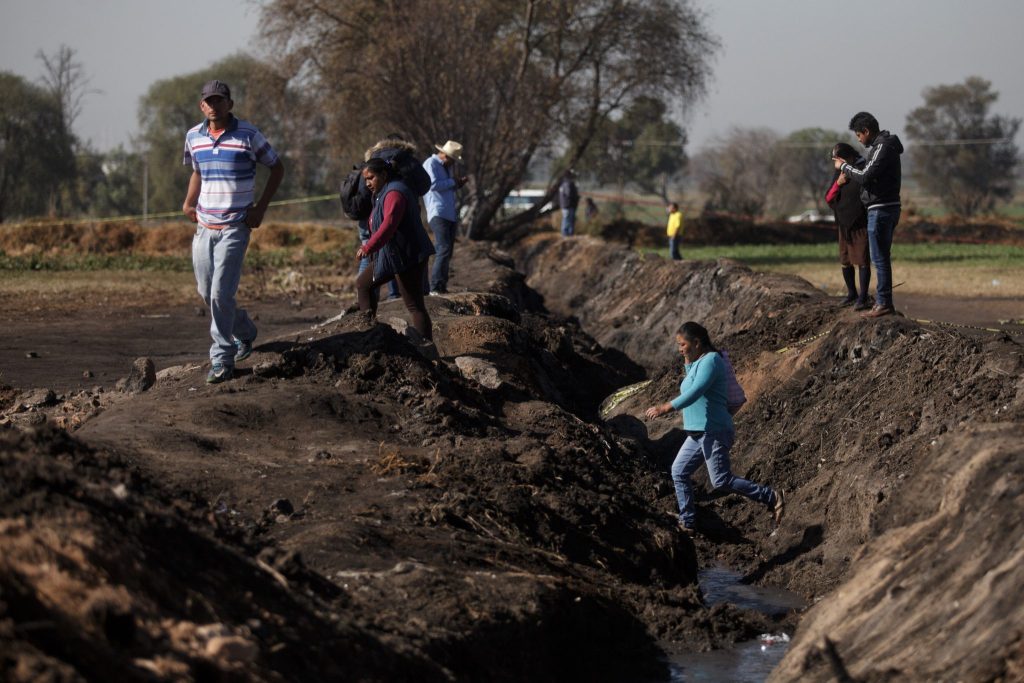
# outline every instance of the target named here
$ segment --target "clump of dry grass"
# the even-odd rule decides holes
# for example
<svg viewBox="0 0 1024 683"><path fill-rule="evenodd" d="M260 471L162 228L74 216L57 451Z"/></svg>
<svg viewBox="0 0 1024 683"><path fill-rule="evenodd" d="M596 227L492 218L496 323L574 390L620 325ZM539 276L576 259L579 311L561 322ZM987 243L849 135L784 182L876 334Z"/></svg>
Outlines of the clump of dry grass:
<svg viewBox="0 0 1024 683"><path fill-rule="evenodd" d="M0 250L12 256L55 253L106 255L125 254L158 256L188 254L195 229L193 224L185 222L167 222L151 226L145 226L131 222L107 223L84 223L65 222L34 225L25 224L3 227L0 231ZM354 230L347 226L333 227L309 223L270 223L253 232L252 244L254 249L272 250L293 249L323 251L349 247L354 241Z"/></svg>

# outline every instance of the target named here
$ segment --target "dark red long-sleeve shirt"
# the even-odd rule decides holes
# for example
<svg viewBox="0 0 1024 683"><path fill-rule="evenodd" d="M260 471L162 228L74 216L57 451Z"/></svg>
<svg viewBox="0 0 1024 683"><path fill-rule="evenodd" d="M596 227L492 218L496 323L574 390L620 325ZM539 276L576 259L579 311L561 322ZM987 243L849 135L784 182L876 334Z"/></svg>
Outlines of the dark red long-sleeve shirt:
<svg viewBox="0 0 1024 683"><path fill-rule="evenodd" d="M364 248L367 253L373 253L377 251L390 241L404 216L407 203L401 192L393 191L384 196L383 217L380 225L374 230L371 223L371 236Z"/></svg>

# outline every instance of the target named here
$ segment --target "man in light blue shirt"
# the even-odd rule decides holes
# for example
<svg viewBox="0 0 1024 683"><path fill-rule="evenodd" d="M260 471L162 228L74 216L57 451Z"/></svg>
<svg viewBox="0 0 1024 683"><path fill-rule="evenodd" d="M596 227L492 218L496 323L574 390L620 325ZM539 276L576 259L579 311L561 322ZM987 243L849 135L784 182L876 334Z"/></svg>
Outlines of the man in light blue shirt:
<svg viewBox="0 0 1024 683"><path fill-rule="evenodd" d="M464 176L454 176L452 170L455 162L462 162L463 145L450 139L442 146L434 145L438 151L422 163L430 178L430 190L423 196L429 225L434 236L435 258L430 277L430 296L447 293L450 265L458 222L458 216L456 202L456 190L464 185L468 178Z"/></svg>

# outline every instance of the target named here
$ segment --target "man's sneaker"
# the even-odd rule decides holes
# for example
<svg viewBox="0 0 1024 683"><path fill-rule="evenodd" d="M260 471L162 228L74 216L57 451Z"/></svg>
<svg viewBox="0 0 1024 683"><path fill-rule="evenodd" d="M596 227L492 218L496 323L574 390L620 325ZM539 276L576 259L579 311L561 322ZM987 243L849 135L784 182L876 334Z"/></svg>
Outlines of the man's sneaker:
<svg viewBox="0 0 1024 683"><path fill-rule="evenodd" d="M214 363L207 376L206 381L209 384L215 384L224 382L230 380L233 375L233 367L219 363Z"/></svg>
<svg viewBox="0 0 1024 683"><path fill-rule="evenodd" d="M253 348L253 340L247 341L236 339L233 342L236 349L236 353L233 359L237 362L243 361L252 355Z"/></svg>
<svg viewBox="0 0 1024 683"><path fill-rule="evenodd" d="M772 509L774 522L775 526L779 526L785 510L785 497L784 492L780 489L775 490L775 501Z"/></svg>

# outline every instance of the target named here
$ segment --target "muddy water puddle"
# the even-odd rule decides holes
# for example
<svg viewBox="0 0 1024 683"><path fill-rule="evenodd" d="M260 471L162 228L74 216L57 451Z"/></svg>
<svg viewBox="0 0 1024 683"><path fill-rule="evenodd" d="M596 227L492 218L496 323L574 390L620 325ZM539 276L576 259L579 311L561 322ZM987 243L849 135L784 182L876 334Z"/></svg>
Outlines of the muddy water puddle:
<svg viewBox="0 0 1024 683"><path fill-rule="evenodd" d="M731 648L705 653L681 653L668 656L671 682L698 682L763 683L781 660L789 646L790 634L781 633L762 634L757 640L738 643ZM699 572L699 584L705 601L709 606L724 602L730 603L740 608L756 610L773 615L804 607L805 602L799 595L782 589L760 587L744 584L740 573L721 567L713 567Z"/></svg>

